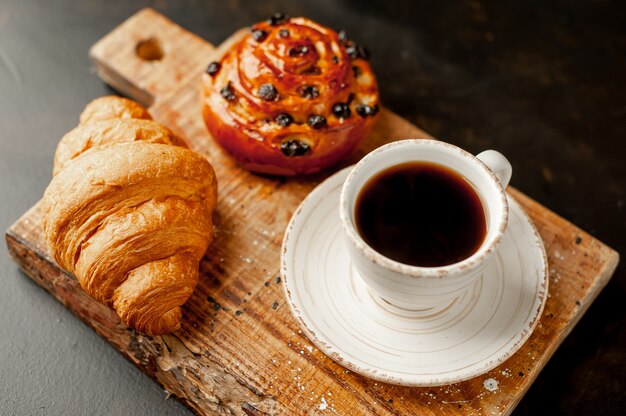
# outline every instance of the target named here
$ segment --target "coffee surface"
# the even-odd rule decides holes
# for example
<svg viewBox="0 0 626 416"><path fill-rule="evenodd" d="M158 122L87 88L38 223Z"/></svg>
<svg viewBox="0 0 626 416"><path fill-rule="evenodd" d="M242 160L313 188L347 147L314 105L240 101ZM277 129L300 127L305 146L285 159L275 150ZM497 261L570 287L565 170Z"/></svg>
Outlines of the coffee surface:
<svg viewBox="0 0 626 416"><path fill-rule="evenodd" d="M357 229L362 238L376 251L389 258L405 264L424 267L437 267L451 264L464 260L477 251L484 241L486 233L486 218L480 197L472 185L457 172L438 164L427 162L409 162L390 167L371 178L360 191L355 204L355 221Z"/></svg>

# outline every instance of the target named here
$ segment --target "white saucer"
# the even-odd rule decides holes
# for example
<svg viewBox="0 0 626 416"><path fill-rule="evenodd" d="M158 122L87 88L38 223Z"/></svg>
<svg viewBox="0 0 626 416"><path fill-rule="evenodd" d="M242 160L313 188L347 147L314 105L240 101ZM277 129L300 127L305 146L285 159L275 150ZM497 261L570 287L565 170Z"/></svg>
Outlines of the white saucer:
<svg viewBox="0 0 626 416"><path fill-rule="evenodd" d="M542 241L531 222L518 204L509 197L509 223L496 257L473 287L463 296L444 309L407 311L394 307L372 293L353 268L345 246L338 205L341 187L351 167L337 173L318 186L302 203L291 220L283 241L281 269L287 299L293 313L304 332L314 344L335 361L351 370L379 381L410 386L432 386L450 384L473 378L494 368L514 354L529 337L540 317L547 297L548 279L547 262Z"/></svg>

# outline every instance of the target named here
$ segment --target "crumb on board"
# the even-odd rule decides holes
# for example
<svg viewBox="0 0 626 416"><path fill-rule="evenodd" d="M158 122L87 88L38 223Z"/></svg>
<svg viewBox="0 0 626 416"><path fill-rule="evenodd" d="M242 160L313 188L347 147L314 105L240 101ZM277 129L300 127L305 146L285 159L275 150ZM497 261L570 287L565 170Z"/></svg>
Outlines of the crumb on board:
<svg viewBox="0 0 626 416"><path fill-rule="evenodd" d="M323 410L322 411L327 409L328 405L324 397L321 397L321 402L319 406L319 410Z"/></svg>
<svg viewBox="0 0 626 416"><path fill-rule="evenodd" d="M486 390L493 392L497 390L498 390L498 381L493 378L488 378L483 382L483 386L484 386Z"/></svg>

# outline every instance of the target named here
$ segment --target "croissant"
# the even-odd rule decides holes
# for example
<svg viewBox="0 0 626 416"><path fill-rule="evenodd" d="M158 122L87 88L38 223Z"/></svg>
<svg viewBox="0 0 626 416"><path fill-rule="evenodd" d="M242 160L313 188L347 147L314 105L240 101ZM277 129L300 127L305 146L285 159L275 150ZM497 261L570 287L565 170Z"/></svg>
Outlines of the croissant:
<svg viewBox="0 0 626 416"><path fill-rule="evenodd" d="M152 120L147 110L131 100L115 97L104 97L95 100L86 107L80 118L80 125L62 138L55 154L54 175L43 196L43 226L47 242L57 263L64 269L74 274L84 289L95 299L114 308L124 324L150 335L164 334L179 329L182 318L181 306L187 301L197 284L199 264L212 239L212 213L217 199L217 184L213 168L205 158L187 148L185 143L165 127Z"/></svg>
<svg viewBox="0 0 626 416"><path fill-rule="evenodd" d="M251 29L238 32L216 50L203 78L203 118L212 137L247 169L262 173L284 175L309 174L328 167L349 155L373 126L378 110L378 92L376 79L367 60L368 51L347 38L344 31L339 33L304 18L291 18L278 14L267 21L256 24Z"/></svg>

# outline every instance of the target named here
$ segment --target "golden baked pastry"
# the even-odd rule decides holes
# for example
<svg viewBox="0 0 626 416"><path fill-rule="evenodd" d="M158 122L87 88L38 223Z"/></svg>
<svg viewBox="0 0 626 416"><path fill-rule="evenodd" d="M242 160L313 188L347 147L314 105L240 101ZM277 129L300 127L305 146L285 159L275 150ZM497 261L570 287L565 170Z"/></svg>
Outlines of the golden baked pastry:
<svg viewBox="0 0 626 416"><path fill-rule="evenodd" d="M217 183L213 169L205 158L189 149L166 128L151 120L147 111L137 103L116 97L104 97L96 100L87 106L81 117L81 125L62 138L55 157L55 174L43 197L45 237L54 257L60 266L75 275L83 288L95 299L114 308L124 323L142 332L152 335L164 334L179 329L182 316L181 307L187 300L197 284L199 264L212 239L212 215L217 195Z"/></svg>
<svg viewBox="0 0 626 416"><path fill-rule="evenodd" d="M87 105L81 114L79 120L81 125L94 121L98 121L115 118L124 119L144 119L151 120L152 118L147 110L139 104L129 99L115 96L105 96L95 99Z"/></svg>
<svg viewBox="0 0 626 416"><path fill-rule="evenodd" d="M90 148L133 141L167 144L176 146L187 147L186 143L177 137L166 127L152 120L144 119L112 118L99 121L92 121L80 125L65 135L58 144L55 155L54 168L54 174L61 170L67 162L72 160Z"/></svg>
<svg viewBox="0 0 626 416"><path fill-rule="evenodd" d="M337 33L306 18L291 18L276 14L270 20L256 24L249 30L239 31L217 49L203 77L203 114L206 125L212 136L247 169L261 173L291 175L313 173L333 164L350 154L372 127L378 112L379 99L376 79L367 60L367 50L354 44L343 32Z"/></svg>

